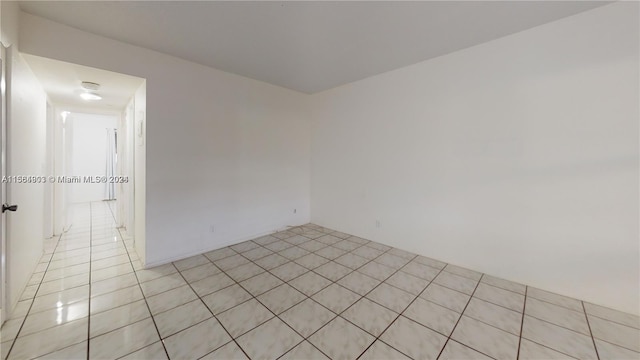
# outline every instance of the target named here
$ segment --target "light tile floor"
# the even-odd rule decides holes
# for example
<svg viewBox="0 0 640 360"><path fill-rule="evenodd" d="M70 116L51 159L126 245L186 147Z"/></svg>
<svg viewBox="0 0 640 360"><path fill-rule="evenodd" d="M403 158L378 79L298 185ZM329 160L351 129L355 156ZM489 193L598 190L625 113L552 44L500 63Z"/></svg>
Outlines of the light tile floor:
<svg viewBox="0 0 640 360"><path fill-rule="evenodd" d="M15 312L0 331L2 358L95 359L199 359L410 359L640 359L640 321L638 317L497 278L311 224L266 236L155 268L143 270L130 239L123 239L115 227L108 203L99 202L75 207L73 228L59 238L46 244L44 254Z"/></svg>

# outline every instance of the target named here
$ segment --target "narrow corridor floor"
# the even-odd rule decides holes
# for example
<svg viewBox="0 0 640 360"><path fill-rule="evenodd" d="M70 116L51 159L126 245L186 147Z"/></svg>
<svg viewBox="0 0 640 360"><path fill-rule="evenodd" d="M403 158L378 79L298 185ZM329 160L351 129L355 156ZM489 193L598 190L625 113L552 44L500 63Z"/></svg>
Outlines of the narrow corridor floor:
<svg viewBox="0 0 640 360"><path fill-rule="evenodd" d="M428 359L640 359L640 318L631 315L466 269L319 226L308 224L150 269L143 269L131 239L124 239L117 229L109 202L94 202L73 208L73 225L67 233L46 243L45 252L14 313L0 331L2 359L116 359Z"/></svg>

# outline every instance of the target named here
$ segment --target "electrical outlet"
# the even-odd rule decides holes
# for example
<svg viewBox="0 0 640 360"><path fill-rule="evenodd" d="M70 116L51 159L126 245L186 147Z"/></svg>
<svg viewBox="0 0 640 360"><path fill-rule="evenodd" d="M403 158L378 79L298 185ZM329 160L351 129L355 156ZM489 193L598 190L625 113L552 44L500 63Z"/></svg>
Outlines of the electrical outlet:
<svg viewBox="0 0 640 360"><path fill-rule="evenodd" d="M378 220L376 220L375 225L376 223L376 228L380 228L381 226L381 222Z"/></svg>
<svg viewBox="0 0 640 360"><path fill-rule="evenodd" d="M294 209L293 212L295 215L297 213L297 209Z"/></svg>
<svg viewBox="0 0 640 360"><path fill-rule="evenodd" d="M209 231L210 233L214 233L215 232L215 228L214 225L210 225Z"/></svg>

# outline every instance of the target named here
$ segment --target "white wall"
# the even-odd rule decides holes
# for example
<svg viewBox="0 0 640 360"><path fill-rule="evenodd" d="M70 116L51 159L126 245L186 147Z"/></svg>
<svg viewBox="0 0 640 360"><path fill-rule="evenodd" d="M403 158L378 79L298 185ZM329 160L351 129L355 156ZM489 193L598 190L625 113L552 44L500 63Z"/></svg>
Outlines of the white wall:
<svg viewBox="0 0 640 360"><path fill-rule="evenodd" d="M117 129L118 116L72 112L67 118L65 126L67 131L70 161L67 165L66 176L92 177L106 176L106 154L107 146L106 129ZM75 203L106 200L105 183L99 183L83 182L79 183L67 184L68 203Z"/></svg>
<svg viewBox="0 0 640 360"><path fill-rule="evenodd" d="M314 115L312 123L312 222L501 277L638 314L639 295L638 130L639 109L638 3L616 3L481 45L347 85L312 96Z"/></svg>
<svg viewBox="0 0 640 360"><path fill-rule="evenodd" d="M2 4L2 22L3 44L11 47L7 57L8 73L7 86L8 92L7 125L8 139L7 175L43 175L45 168L46 119L46 95L30 68L18 51L19 45L15 38L4 36L15 34L15 30L4 26L9 25L17 26L14 20L18 17L18 10L15 4ZM18 212L7 213L7 301L9 310L13 309L19 298L42 254L43 244L44 184L9 184L7 188L8 202L19 205Z"/></svg>
<svg viewBox="0 0 640 360"><path fill-rule="evenodd" d="M20 30L21 50L27 53L146 78L146 193L146 255L147 265L160 263L237 242L292 225L309 222L309 168L310 142L307 97L303 94L224 72L149 50L94 35L22 12Z"/></svg>

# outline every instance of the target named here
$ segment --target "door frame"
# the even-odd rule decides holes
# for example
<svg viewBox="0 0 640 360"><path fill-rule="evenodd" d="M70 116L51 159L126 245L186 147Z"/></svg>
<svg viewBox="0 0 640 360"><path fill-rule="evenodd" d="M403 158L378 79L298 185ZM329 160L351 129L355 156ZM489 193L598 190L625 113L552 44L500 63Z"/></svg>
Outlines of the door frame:
<svg viewBox="0 0 640 360"><path fill-rule="evenodd" d="M55 164L55 142L54 138L55 132L55 110L47 95L46 110L46 141L45 146L46 150L45 165L45 174L49 176L54 174ZM54 222L55 216L55 206L54 189L55 185L53 181L49 181L44 184L43 194L44 193L43 235L45 239L54 237L56 234Z"/></svg>
<svg viewBox="0 0 640 360"><path fill-rule="evenodd" d="M4 178L6 174L8 154L7 141L7 88L8 84L7 77L7 56L9 52L0 42L0 178ZM7 227L6 214L2 213L0 217L0 313L0 327L5 322L8 313L7 306L7 288L6 284L7 274L6 248L7 238ZM1 180L1 203L8 202L7 195L8 193L7 188L8 184Z"/></svg>

